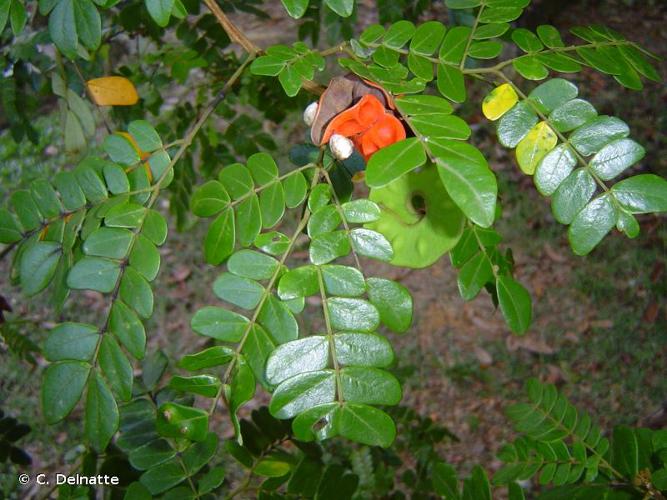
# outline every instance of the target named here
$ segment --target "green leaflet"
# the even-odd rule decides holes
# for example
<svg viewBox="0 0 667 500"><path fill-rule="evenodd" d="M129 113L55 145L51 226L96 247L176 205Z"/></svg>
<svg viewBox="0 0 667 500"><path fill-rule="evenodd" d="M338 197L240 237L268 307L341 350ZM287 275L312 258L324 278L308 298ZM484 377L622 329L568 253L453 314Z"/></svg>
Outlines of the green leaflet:
<svg viewBox="0 0 667 500"><path fill-rule="evenodd" d="M496 286L500 308L510 328L516 333L520 334L525 333L530 324L532 316L531 297L523 286L509 276L499 276Z"/></svg>
<svg viewBox="0 0 667 500"><path fill-rule="evenodd" d="M413 312L413 303L412 298L407 288L397 282L381 278L370 278L367 280L368 288L368 294L370 302L376 307L379 313L381 322L391 330L398 333L402 333L407 331L411 325Z"/></svg>
<svg viewBox="0 0 667 500"><path fill-rule="evenodd" d="M119 414L116 403L104 379L95 371L89 384L86 398L84 424L85 433L92 446L99 451L104 450L114 434L118 426Z"/></svg>
<svg viewBox="0 0 667 500"><path fill-rule="evenodd" d="M42 409L47 422L52 423L60 421L70 413L80 398L89 375L90 365L79 361L64 361L49 365L44 374L41 393Z"/></svg>
<svg viewBox="0 0 667 500"><path fill-rule="evenodd" d="M230 273L222 273L215 281L213 285L214 293L221 299L245 309L254 309L259 303L264 293L264 289L260 284L253 280L237 276Z"/></svg>
<svg viewBox="0 0 667 500"><path fill-rule="evenodd" d="M51 330L44 344L43 349L44 356L50 361L62 361L67 360L90 361L96 349L99 338L99 332L97 328L91 325L76 323L61 323Z"/></svg>
<svg viewBox="0 0 667 500"><path fill-rule="evenodd" d="M366 180L369 186L374 187L381 187L422 165L426 162L426 156L418 138L409 138L382 149L377 153L373 155L367 166L366 173Z"/></svg>
<svg viewBox="0 0 667 500"><path fill-rule="evenodd" d="M50 283L54 276L62 255L62 247L59 243L43 241L36 241L25 250L22 255L20 261L19 272L23 291L26 295L31 296L40 292Z"/></svg>
<svg viewBox="0 0 667 500"><path fill-rule="evenodd" d="M245 317L218 307L209 306L198 310L193 317L191 321L191 327L196 333L227 342L236 342L240 341L247 325L248 321Z"/></svg>

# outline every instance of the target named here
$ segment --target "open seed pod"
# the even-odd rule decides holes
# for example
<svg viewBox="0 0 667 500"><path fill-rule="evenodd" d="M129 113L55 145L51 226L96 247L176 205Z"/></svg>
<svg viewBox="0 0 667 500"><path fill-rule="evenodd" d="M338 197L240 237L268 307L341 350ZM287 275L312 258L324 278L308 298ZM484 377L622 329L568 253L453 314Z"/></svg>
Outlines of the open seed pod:
<svg viewBox="0 0 667 500"><path fill-rule="evenodd" d="M395 108L393 100L389 94L383 89L352 74L334 77L325 91L320 98L316 114L311 127L311 139L314 144L319 145L325 143L324 137L326 128L335 117L357 102L365 95L373 95L378 99L384 108L391 109Z"/></svg>
<svg viewBox="0 0 667 500"><path fill-rule="evenodd" d="M452 200L445 189L438 175L435 165L429 164L420 170L411 172L380 188L371 189L369 198L381 207L381 216L379 220L366 225L367 228L380 232L391 242L394 252L394 257L391 263L398 266L417 268L427 267L434 263L442 256L456 245L462 235L465 219L464 215Z"/></svg>

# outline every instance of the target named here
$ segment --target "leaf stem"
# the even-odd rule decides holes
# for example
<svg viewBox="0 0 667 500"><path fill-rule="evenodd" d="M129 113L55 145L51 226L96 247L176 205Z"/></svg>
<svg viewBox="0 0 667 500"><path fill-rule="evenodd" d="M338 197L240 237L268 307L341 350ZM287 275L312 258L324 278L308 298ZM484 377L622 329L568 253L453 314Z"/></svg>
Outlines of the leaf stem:
<svg viewBox="0 0 667 500"><path fill-rule="evenodd" d="M475 18L475 20L470 33L467 40L462 59L459 68L462 72L464 69L470 47L476 30L478 26L481 15L485 7L485 4L482 4L479 9Z"/></svg>

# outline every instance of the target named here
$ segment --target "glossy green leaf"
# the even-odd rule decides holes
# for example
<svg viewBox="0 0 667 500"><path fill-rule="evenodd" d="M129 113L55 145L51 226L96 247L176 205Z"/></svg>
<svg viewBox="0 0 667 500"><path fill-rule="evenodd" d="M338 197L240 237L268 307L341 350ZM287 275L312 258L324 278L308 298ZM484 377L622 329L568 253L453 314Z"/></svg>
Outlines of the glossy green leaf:
<svg viewBox="0 0 667 500"><path fill-rule="evenodd" d="M156 245L160 246L165 242L168 233L168 229L166 221L160 213L151 209L146 211L144 222L142 229L142 234Z"/></svg>
<svg viewBox="0 0 667 500"><path fill-rule="evenodd" d="M327 367L329 360L329 340L324 336L316 336L318 335L292 341L277 347L271 354L268 359L266 366L266 377L269 383L277 385L290 378L302 373L318 371Z"/></svg>
<svg viewBox="0 0 667 500"><path fill-rule="evenodd" d="M462 103L466 100L467 94L463 74L459 68L448 64L440 63L437 68L437 89L446 98L458 103Z"/></svg>
<svg viewBox="0 0 667 500"><path fill-rule="evenodd" d="M177 391L185 392L199 395L210 398L216 397L221 386L220 380L216 377L208 375L187 376L189 377L177 376L172 377L169 383L169 387Z"/></svg>
<svg viewBox="0 0 667 500"><path fill-rule="evenodd" d="M437 50L441 43L445 34L446 30L445 26L441 22L435 21L429 21L419 25L416 30L412 38L410 45L410 52L413 52L422 55L430 56Z"/></svg>
<svg viewBox="0 0 667 500"><path fill-rule="evenodd" d="M439 59L445 63L456 64L456 65L460 64L464 56L466 46L471 34L471 28L467 26L456 26L448 30L445 37L439 52Z"/></svg>
<svg viewBox="0 0 667 500"><path fill-rule="evenodd" d="M13 215L6 209L0 207L0 243L7 244L19 241L22 237L20 229Z"/></svg>
<svg viewBox="0 0 667 500"><path fill-rule="evenodd" d="M307 230L308 235L312 238L320 234L328 233L337 229L342 222L342 219L339 211L337 207L333 205L325 205L314 212L308 221Z"/></svg>
<svg viewBox="0 0 667 500"><path fill-rule="evenodd" d="M180 359L177 367L190 371L195 371L213 367L225 365L231 361L235 355L234 350L224 346L213 346L194 354L187 355Z"/></svg>
<svg viewBox="0 0 667 500"><path fill-rule="evenodd" d="M119 413L117 405L110 390L105 381L96 371L92 376L88 386L85 408L84 427L85 434L88 440L97 451L103 451L106 447L118 428L119 418Z"/></svg>
<svg viewBox="0 0 667 500"><path fill-rule="evenodd" d="M280 183L274 183L263 189L259 196L259 200L262 224L263 228L270 228L276 225L281 219L284 213L285 207L285 196L282 184Z"/></svg>
<svg viewBox="0 0 667 500"><path fill-rule="evenodd" d="M174 4L174 0L145 0L146 6L149 13L158 26L165 27L168 25Z"/></svg>
<svg viewBox="0 0 667 500"><path fill-rule="evenodd" d="M143 318L148 318L152 315L154 300L152 291L150 286L143 276L142 276L132 267L127 267L124 271L119 290L121 299L129 306L136 311L139 316Z"/></svg>
<svg viewBox="0 0 667 500"><path fill-rule="evenodd" d="M376 221L380 216L380 208L373 202L367 199L359 199L343 203L341 207L344 217L348 223L364 223Z"/></svg>
<svg viewBox="0 0 667 500"><path fill-rule="evenodd" d="M147 212L146 208L140 205L133 203L126 203L114 206L105 214L105 225L111 227L117 227L134 228L139 226L146 216Z"/></svg>
<svg viewBox="0 0 667 500"><path fill-rule="evenodd" d="M441 114L450 114L454 111L450 103L441 97L429 95L408 95L397 98L395 102L398 108L402 114L413 116L418 115Z"/></svg>
<svg viewBox="0 0 667 500"><path fill-rule="evenodd" d="M271 231L265 233L259 234L256 238L253 244L262 251L271 255L282 255L289 247L290 239L282 233L275 231Z"/></svg>
<svg viewBox="0 0 667 500"><path fill-rule="evenodd" d="M387 367L394 361L394 354L390 344L385 338L378 335L366 333L337 333L334 337L334 344L336 352L336 357L339 364L347 366L360 366Z"/></svg>
<svg viewBox="0 0 667 500"><path fill-rule="evenodd" d="M352 14L354 7L354 0L325 0L325 4L338 15L342 17L348 17Z"/></svg>
<svg viewBox="0 0 667 500"><path fill-rule="evenodd" d="M230 273L222 273L215 281L213 285L214 293L221 299L245 309L254 309L259 303L264 293L264 288L254 280L240 277Z"/></svg>
<svg viewBox="0 0 667 500"><path fill-rule="evenodd" d="M266 280L271 278L279 267L279 263L275 258L257 251L249 250L240 250L232 255L227 262L227 267L230 272L239 276L259 280Z"/></svg>
<svg viewBox="0 0 667 500"><path fill-rule="evenodd" d="M413 312L413 305L412 298L407 288L397 282L381 278L368 278L367 283L369 300L377 309L379 313L381 322L394 332L401 333L407 331L411 325Z"/></svg>
<svg viewBox="0 0 667 500"><path fill-rule="evenodd" d="M554 27L550 25L539 25L536 30L537 34L544 45L549 48L560 48L565 46L560 35L559 31Z"/></svg>
<svg viewBox="0 0 667 500"><path fill-rule="evenodd" d="M381 369L369 367L346 367L341 369L339 374L342 397L346 402L369 404L392 405L398 404L402 396L401 386L397 379L389 373Z"/></svg>
<svg viewBox="0 0 667 500"><path fill-rule="evenodd" d="M617 140L610 143L599 151L591 160L589 166L602 180L611 180L629 167L636 163L644 157L645 151L643 147L634 141L626 138Z"/></svg>
<svg viewBox="0 0 667 500"><path fill-rule="evenodd" d="M564 224L570 224L576 215L588 202L594 193L596 188L595 181L589 173L582 168L574 171L563 181L554 193L552 200L552 209L556 220Z"/></svg>
<svg viewBox="0 0 667 500"><path fill-rule="evenodd" d="M34 200L29 191L25 190L19 190L12 193L10 197L10 203L23 229L27 231L34 230L40 227L42 219L42 217Z"/></svg>
<svg viewBox="0 0 667 500"><path fill-rule="evenodd" d="M70 288L77 289L87 289L107 293L113 291L120 275L120 270L119 263L114 261L102 258L86 256L77 262L70 271L67 278L67 284Z"/></svg>
<svg viewBox="0 0 667 500"><path fill-rule="evenodd" d="M53 41L61 52L62 52L68 57L72 59L76 56L78 37L74 4L74 0L60 0L56 3L55 7L49 16L49 33Z"/></svg>
<svg viewBox="0 0 667 500"><path fill-rule="evenodd" d="M538 52L544 48L543 44L537 36L532 32L524 28L518 28L512 31L511 38L522 51L529 53Z"/></svg>
<svg viewBox="0 0 667 500"><path fill-rule="evenodd" d="M483 252L479 252L478 254L466 262L460 270L457 280L460 295L465 300L472 300L490 280L494 279L492 264L487 255Z"/></svg>
<svg viewBox="0 0 667 500"><path fill-rule="evenodd" d="M162 142L159 135L153 126L148 122L144 120L134 120L128 124L128 131L135 141L140 150L147 152L152 152L161 148L162 146Z"/></svg>
<svg viewBox="0 0 667 500"><path fill-rule="evenodd" d="M202 441L207 437L208 423L208 415L204 410L175 403L168 402L161 405L157 412L156 428L159 434L165 437L178 438L185 438L194 441Z"/></svg>
<svg viewBox="0 0 667 500"><path fill-rule="evenodd" d="M412 170L422 165L426 162L426 155L422 146L418 138L409 138L391 145L380 150L370 158L366 170L366 181L369 186L374 187L378 187L383 186Z"/></svg>
<svg viewBox="0 0 667 500"><path fill-rule="evenodd" d="M62 247L59 243L44 241L36 241L27 248L21 256L19 269L21 285L23 292L28 296L33 296L46 288L53 278L62 254Z"/></svg>
<svg viewBox="0 0 667 500"><path fill-rule="evenodd" d="M609 116L600 116L590 120L582 126L576 129L570 136L570 142L581 155L588 156L598 152L605 146L614 140L626 137L629 133L629 129L626 123L617 118Z"/></svg>
<svg viewBox="0 0 667 500"><path fill-rule="evenodd" d="M503 46L500 42L496 41L480 41L474 42L470 45L469 56L478 59L493 59L499 56L502 50Z"/></svg>
<svg viewBox="0 0 667 500"><path fill-rule="evenodd" d="M128 457L131 465L136 469L141 470L147 470L152 468L173 458L176 454L176 450L164 439L156 439L150 441L143 445L136 448L131 451ZM152 498L147 491L148 498Z"/></svg>
<svg viewBox="0 0 667 500"><path fill-rule="evenodd" d="M186 475L181 464L174 459L172 459L148 470L142 474L140 478L141 484L145 486L150 492L150 494L155 495L159 494L177 485L186 479Z"/></svg>
<svg viewBox="0 0 667 500"><path fill-rule="evenodd" d="M132 394L133 371L129 360L113 337L109 335L103 335L100 344L98 354L98 363L103 372L106 379L110 384L113 391L119 399L125 401L129 400Z"/></svg>
<svg viewBox="0 0 667 500"><path fill-rule="evenodd" d="M262 228L262 215L258 195L252 194L237 205L235 213L235 227L237 232L236 236L240 245L245 246L252 244L259 234Z"/></svg>
<svg viewBox="0 0 667 500"><path fill-rule="evenodd" d="M286 300L319 294L319 286L317 273L317 269L311 265L295 268L290 270L282 276L278 284L278 294L281 299Z"/></svg>
<svg viewBox="0 0 667 500"><path fill-rule="evenodd" d="M90 234L83 244L83 250L88 255L118 259L126 258L134 237L132 232L126 229L117 228L101 227Z"/></svg>
<svg viewBox="0 0 667 500"><path fill-rule="evenodd" d="M268 387L265 377L265 369L267 360L269 356L276 348L276 342L261 325L253 324L250 329L242 350L247 362L253 373L255 379L265 387Z"/></svg>
<svg viewBox="0 0 667 500"><path fill-rule="evenodd" d="M300 172L295 172L283 179L282 183L285 196L285 203L288 208L293 208L301 204L305 199L307 192L307 184L304 175Z"/></svg>
<svg viewBox="0 0 667 500"><path fill-rule="evenodd" d="M447 140L440 140L431 144L431 149L435 157L438 167L438 173L447 191L454 201L467 217L477 224L483 227L489 227L493 222L495 215L497 184L495 176L489 168L485 158L478 149L466 143Z"/></svg>
<svg viewBox="0 0 667 500"><path fill-rule="evenodd" d="M337 414L338 433L342 436L357 442L371 446L389 447L394 441L396 434L396 429L393 421L386 413L373 407L362 404L346 403L339 410Z"/></svg>
<svg viewBox="0 0 667 500"><path fill-rule="evenodd" d="M567 178L574 168L577 162L573 152L566 144L560 144L544 156L538 165L534 175L534 181L537 188L540 193L545 196L551 196L565 179Z"/></svg>
<svg viewBox="0 0 667 500"><path fill-rule="evenodd" d="M593 249L616 224L616 214L609 195L603 195L593 200L577 214L568 230L568 235L570 243L575 254L580 255L586 255Z"/></svg>
<svg viewBox="0 0 667 500"><path fill-rule="evenodd" d="M578 94L578 90L577 86L567 80L560 78L553 78L538 86L529 94L529 98L536 104L543 113L548 114L563 104L576 98Z"/></svg>
<svg viewBox="0 0 667 500"><path fill-rule="evenodd" d="M532 55L526 55L512 61L512 64L514 68L520 75L529 80L541 80L547 77L549 73L548 69L542 64L538 58Z"/></svg>
<svg viewBox="0 0 667 500"><path fill-rule="evenodd" d="M211 180L199 187L193 194L191 200L191 210L196 216L203 217L209 217L217 214L226 208L230 201L229 196L221 182Z"/></svg>
<svg viewBox="0 0 667 500"><path fill-rule="evenodd" d="M155 245L146 237L141 234L137 236L129 258L129 262L130 266L137 270L147 281L152 281L156 278L160 268L160 254Z"/></svg>
<svg viewBox="0 0 667 500"><path fill-rule="evenodd" d="M507 148L515 148L518 144L538 121L538 117L527 102L521 101L515 105L512 109L502 116L498 123L497 132L500 143Z"/></svg>
<svg viewBox="0 0 667 500"><path fill-rule="evenodd" d="M89 375L90 367L87 363L76 361L64 361L49 365L45 371L41 391L42 411L47 422L53 424L65 418L72 410L80 398Z"/></svg>
<svg viewBox="0 0 667 500"><path fill-rule="evenodd" d="M619 203L629 210L632 213L639 214L639 213L662 212L667 211L667 180L653 174L642 174L627 178L619 182L612 187L612 192Z"/></svg>
<svg viewBox="0 0 667 500"><path fill-rule="evenodd" d="M226 209L219 215L209 227L204 244L204 250L206 261L213 265L217 265L224 261L233 251L235 240L235 232L234 213L232 209Z"/></svg>
<svg viewBox="0 0 667 500"><path fill-rule="evenodd" d="M392 24L387 30L383 40L383 44L392 48L401 48L410 40L415 33L416 29L412 22L405 20L401 20Z"/></svg>
<svg viewBox="0 0 667 500"><path fill-rule="evenodd" d="M349 236L352 243L352 247L357 254L368 257L387 262L391 261L394 257L394 253L391 245L384 235L376 231L362 228L356 228L350 231Z"/></svg>
<svg viewBox="0 0 667 500"><path fill-rule="evenodd" d="M597 116L597 112L593 106L588 102L581 99L573 99L558 106L549 116L549 123L557 130L561 132L567 132L579 127L593 118Z"/></svg>
<svg viewBox="0 0 667 500"><path fill-rule="evenodd" d="M258 321L268 332L275 341L279 343L284 343L298 338L299 327L292 313L285 303L270 295L265 302L261 309L258 317Z"/></svg>
<svg viewBox="0 0 667 500"><path fill-rule="evenodd" d="M335 395L335 373L331 370L322 370L297 375L288 379L277 387L273 394L269 408L273 416L283 419L291 418L312 407L334 401Z"/></svg>
<svg viewBox="0 0 667 500"><path fill-rule="evenodd" d="M502 36L504 34L509 30L510 26L508 23L500 22L502 23L493 23L482 25L478 25L477 29L473 32L473 39L478 40L483 40Z"/></svg>
<svg viewBox="0 0 667 500"><path fill-rule="evenodd" d="M43 355L50 361L74 360L81 361L88 361L92 358L97 346L99 339L99 329L89 324L67 322L58 325L50 331L43 347Z"/></svg>
<svg viewBox="0 0 667 500"><path fill-rule="evenodd" d="M233 200L237 200L245 196L246 196L254 190L254 183L250 173L247 167L239 163L235 163L225 167L220 171L219 180L228 194Z"/></svg>
<svg viewBox="0 0 667 500"><path fill-rule="evenodd" d="M363 331L371 332L378 328L380 320L380 316L378 311L375 306L365 300L353 298L343 298L335 297L327 299L327 305L329 313L331 325L334 330Z"/></svg>
<svg viewBox="0 0 667 500"><path fill-rule="evenodd" d="M362 295L366 290L366 286L363 275L356 268L339 265L323 265L321 270L325 291L328 295L346 297L356 297Z"/></svg>
<svg viewBox="0 0 667 500"><path fill-rule="evenodd" d="M110 315L109 329L118 339L132 356L138 359L142 359L145 353L146 339L146 335L144 327L134 311L122 302L116 299L113 304Z"/></svg>
<svg viewBox="0 0 667 500"><path fill-rule="evenodd" d="M283 5L287 11L290 16L296 19L301 18L304 14L309 4L309 0L282 0Z"/></svg>
<svg viewBox="0 0 667 500"><path fill-rule="evenodd" d="M247 162L247 166L255 182L256 183L261 186L274 181L278 178L278 169L272 157L265 153L256 153L249 157Z"/></svg>
<svg viewBox="0 0 667 500"><path fill-rule="evenodd" d="M310 259L312 263L318 265L327 263L339 257L345 256L350 252L351 248L348 234L344 231L333 231L335 232L321 234L313 238L310 245L309 252Z"/></svg>
<svg viewBox="0 0 667 500"><path fill-rule="evenodd" d="M246 329L248 323L248 319L238 314L220 307L209 306L199 309L193 316L191 322L192 329L198 334L210 337L226 342L234 343L240 341Z"/></svg>
<svg viewBox="0 0 667 500"><path fill-rule="evenodd" d="M513 332L520 334L525 333L530 325L532 314L532 308L530 295L522 285L509 276L500 276L496 283L496 287L500 309L505 319Z"/></svg>
<svg viewBox="0 0 667 500"><path fill-rule="evenodd" d="M330 203L332 196L331 189L328 184L321 183L315 186L310 192L308 200L308 207L310 211L314 213L326 205Z"/></svg>
<svg viewBox="0 0 667 500"><path fill-rule="evenodd" d="M51 183L43 179L40 179L33 182L31 186L31 194L41 214L46 218L56 217L62 212L63 208L56 192L52 186Z"/></svg>

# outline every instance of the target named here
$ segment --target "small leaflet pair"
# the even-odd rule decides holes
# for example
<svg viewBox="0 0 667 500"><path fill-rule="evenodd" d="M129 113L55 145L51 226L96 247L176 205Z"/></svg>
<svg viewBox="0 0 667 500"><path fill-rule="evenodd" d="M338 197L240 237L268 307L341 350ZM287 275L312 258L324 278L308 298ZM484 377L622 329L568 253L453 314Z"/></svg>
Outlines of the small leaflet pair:
<svg viewBox="0 0 667 500"><path fill-rule="evenodd" d="M329 142L336 135L349 138L366 161L378 150L406 138L406 131L402 122L396 117L394 100L383 88L371 82L364 80L352 74L333 78L318 102L311 129L311 138L314 144L323 145Z"/></svg>

